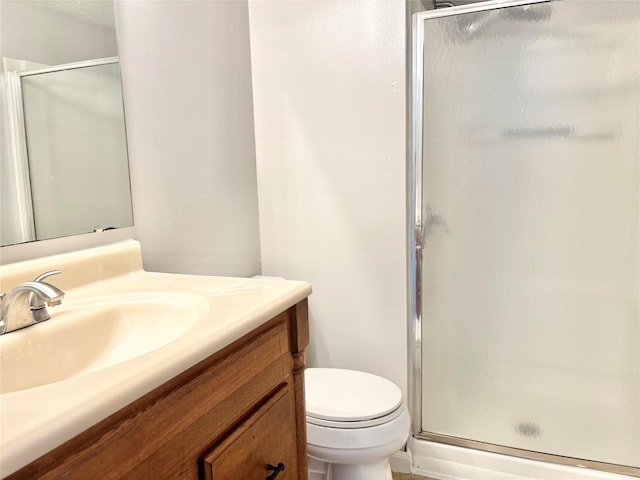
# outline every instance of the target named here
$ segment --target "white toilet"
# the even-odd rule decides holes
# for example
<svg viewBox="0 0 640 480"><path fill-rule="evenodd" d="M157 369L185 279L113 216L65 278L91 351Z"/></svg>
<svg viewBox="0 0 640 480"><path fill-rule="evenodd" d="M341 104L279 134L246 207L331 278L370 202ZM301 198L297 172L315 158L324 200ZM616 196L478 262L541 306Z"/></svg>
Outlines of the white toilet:
<svg viewBox="0 0 640 480"><path fill-rule="evenodd" d="M325 368L308 368L305 372L306 422L309 463L309 480L391 480L390 457L404 445L409 435L410 417L400 389L393 383L383 378L359 371Z"/></svg>

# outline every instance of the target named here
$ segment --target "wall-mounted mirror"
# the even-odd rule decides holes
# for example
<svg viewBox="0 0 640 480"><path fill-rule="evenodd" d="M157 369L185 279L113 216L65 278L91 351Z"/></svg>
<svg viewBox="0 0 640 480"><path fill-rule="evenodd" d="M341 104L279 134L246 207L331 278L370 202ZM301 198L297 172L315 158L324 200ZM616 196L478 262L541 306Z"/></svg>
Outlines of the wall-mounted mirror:
<svg viewBox="0 0 640 480"><path fill-rule="evenodd" d="M0 103L2 118L2 139L0 146L0 246L130 226L133 222L120 73L118 60L113 0L1 0L0 5L0 53L2 60Z"/></svg>

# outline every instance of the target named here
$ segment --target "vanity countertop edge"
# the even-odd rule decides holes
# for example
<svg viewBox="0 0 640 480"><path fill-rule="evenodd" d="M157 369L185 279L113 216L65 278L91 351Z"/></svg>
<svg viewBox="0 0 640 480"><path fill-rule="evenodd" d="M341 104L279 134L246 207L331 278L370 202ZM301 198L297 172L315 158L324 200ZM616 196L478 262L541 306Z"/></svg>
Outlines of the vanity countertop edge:
<svg viewBox="0 0 640 480"><path fill-rule="evenodd" d="M0 285L3 290L9 285L31 279L34 273L56 268L64 272L51 281L67 292L62 306L50 308L51 318L48 322L56 322L56 316L82 306L86 298L104 297L109 300L134 294L156 296L180 294L193 297L199 309L204 311L204 319L171 343L122 363L54 383L0 395L0 477L5 477L112 414L206 358L222 349L304 299L311 294L311 286L308 282L269 277L240 278L148 272L143 270L140 244L132 239L112 245L28 261L26 265L0 265ZM7 335L26 334L41 326L36 325Z"/></svg>

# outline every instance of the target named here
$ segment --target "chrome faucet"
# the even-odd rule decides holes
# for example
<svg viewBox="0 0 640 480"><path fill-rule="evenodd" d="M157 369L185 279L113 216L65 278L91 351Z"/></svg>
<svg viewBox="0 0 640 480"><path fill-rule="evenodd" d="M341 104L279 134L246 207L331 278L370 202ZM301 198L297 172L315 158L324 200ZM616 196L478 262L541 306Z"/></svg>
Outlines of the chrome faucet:
<svg viewBox="0 0 640 480"><path fill-rule="evenodd" d="M17 285L7 294L0 294L0 335L50 319L47 309L47 305L51 306L60 305L65 294L61 289L43 281L47 277L61 273L60 270L53 270L37 277L34 281L24 282Z"/></svg>

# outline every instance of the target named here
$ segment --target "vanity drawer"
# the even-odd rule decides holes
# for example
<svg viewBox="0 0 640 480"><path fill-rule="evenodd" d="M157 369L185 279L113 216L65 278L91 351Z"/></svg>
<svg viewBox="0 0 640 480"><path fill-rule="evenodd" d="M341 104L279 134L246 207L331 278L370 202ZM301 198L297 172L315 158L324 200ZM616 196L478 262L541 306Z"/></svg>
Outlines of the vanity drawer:
<svg viewBox="0 0 640 480"><path fill-rule="evenodd" d="M296 427L294 396L291 386L287 385L279 390L255 412L251 415L220 443L214 447L200 459L200 480L221 480L228 479L263 480L270 477L279 480L293 480L297 478L298 470L296 459L296 446L295 437L290 434Z"/></svg>

